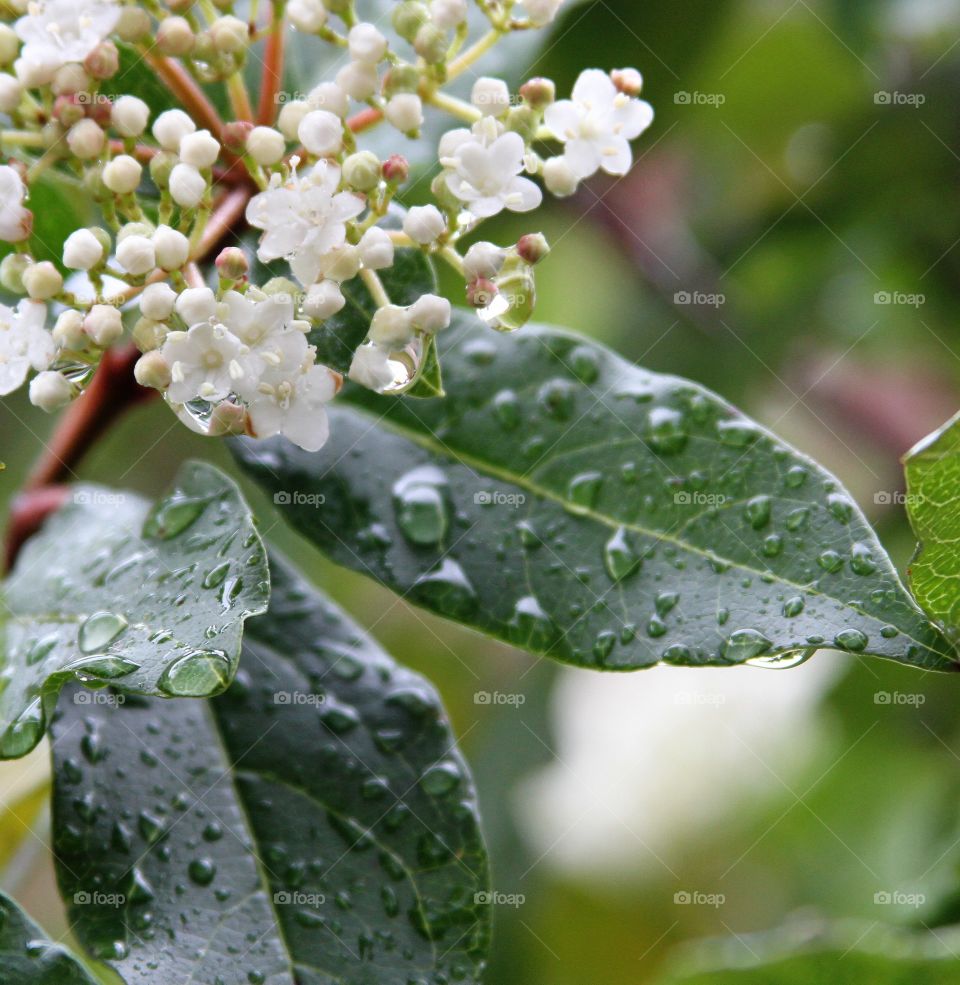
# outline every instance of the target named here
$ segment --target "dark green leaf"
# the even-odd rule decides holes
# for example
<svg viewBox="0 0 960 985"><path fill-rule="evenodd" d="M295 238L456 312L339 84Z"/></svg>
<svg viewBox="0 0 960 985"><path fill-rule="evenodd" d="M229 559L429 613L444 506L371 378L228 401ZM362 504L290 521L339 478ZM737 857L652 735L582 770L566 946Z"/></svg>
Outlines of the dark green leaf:
<svg viewBox="0 0 960 985"><path fill-rule="evenodd" d="M405 396L415 398L425 399L441 397L445 396L442 379L441 369L434 337L426 337L424 344L424 353L414 381L405 392Z"/></svg>
<svg viewBox="0 0 960 985"><path fill-rule="evenodd" d="M960 551L956 548L960 537L960 414L910 450L905 460L908 494L906 502L908 515L920 545L910 568L910 584L916 599L931 618L944 627L948 636L956 643L960 634Z"/></svg>
<svg viewBox="0 0 960 985"><path fill-rule="evenodd" d="M285 567L274 561L270 612L247 623L243 666L227 694L207 703L131 699L118 708L64 704L53 725L55 767L54 838L61 888L68 902L85 892L87 904L71 906L70 918L83 945L108 959L130 985L179 982L286 985L432 985L440 981L477 982L488 938L490 908L477 896L487 889L487 871L472 782L435 693L422 678L398 666L338 610ZM119 906L89 905L94 891L123 898Z"/></svg>
<svg viewBox="0 0 960 985"><path fill-rule="evenodd" d="M283 440L235 443L236 454L245 467L280 498L284 517L339 562L366 573L421 605L519 645L577 665L629 670L663 661L684 664L735 664L789 653L786 663L813 649L833 646L935 669L956 669L953 650L907 594L870 526L835 478L708 391L689 381L645 372L594 343L564 331L532 326L512 336L497 335L466 314L440 340L448 398L423 401L379 397L349 386L331 415L331 441L318 455L304 454ZM323 495L322 509L292 493Z"/></svg>
<svg viewBox="0 0 960 985"><path fill-rule="evenodd" d="M0 891L0 985L96 985L96 981L64 947L48 939L40 928L8 897Z"/></svg>
<svg viewBox="0 0 960 985"><path fill-rule="evenodd" d="M38 743L59 690L66 681L79 679L96 688L111 682L126 692L176 696L207 696L224 690L236 671L244 618L265 611L269 593L269 575L264 551L248 509L234 483L212 466L191 462L182 468L170 491L153 507L139 496L91 486L76 486L70 500L25 547L2 591L0 679L0 757L22 756Z"/></svg>

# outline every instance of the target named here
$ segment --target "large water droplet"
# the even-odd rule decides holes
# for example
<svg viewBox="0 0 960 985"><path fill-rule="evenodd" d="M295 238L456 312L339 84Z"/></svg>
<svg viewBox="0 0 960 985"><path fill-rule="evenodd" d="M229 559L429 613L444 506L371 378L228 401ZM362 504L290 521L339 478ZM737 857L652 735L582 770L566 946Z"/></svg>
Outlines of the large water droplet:
<svg viewBox="0 0 960 985"><path fill-rule="evenodd" d="M555 625L534 596L525 596L516 603L513 615L508 625L511 641L536 651L547 649L554 640L556 633Z"/></svg>
<svg viewBox="0 0 960 985"><path fill-rule="evenodd" d="M0 753L5 758L18 758L33 749L39 741L43 733L44 725L44 715L41 700L38 698L33 700L7 728L0 739Z"/></svg>
<svg viewBox="0 0 960 985"><path fill-rule="evenodd" d="M798 595L787 599L784 603L782 610L784 616L790 618L795 617L801 614L805 607L805 601L803 596Z"/></svg>
<svg viewBox="0 0 960 985"><path fill-rule="evenodd" d="M405 536L414 544L425 546L435 545L442 540L447 530L449 520L445 496L447 481L443 473L433 466L424 466L415 469L400 478L393 487L394 503L397 515L397 522Z"/></svg>
<svg viewBox="0 0 960 985"><path fill-rule="evenodd" d="M201 858L190 861L188 868L188 874L191 880L196 884L202 886L207 886L212 882L216 874L216 866L213 861L207 858Z"/></svg>
<svg viewBox="0 0 960 985"><path fill-rule="evenodd" d="M225 652L218 650L197 650L183 656L167 667L158 682L159 689L170 696L189 697L207 697L222 690L230 681L232 670L231 663Z"/></svg>
<svg viewBox="0 0 960 985"><path fill-rule="evenodd" d="M459 564L451 558L445 558L437 569L420 576L414 583L411 589L411 594L417 601L428 604L448 616L456 618L464 618L475 610L477 603L477 593L469 579Z"/></svg>
<svg viewBox="0 0 960 985"><path fill-rule="evenodd" d="M577 475L570 482L567 489L567 498L573 504L586 508L592 508L595 504L604 479L601 472L592 471Z"/></svg>
<svg viewBox="0 0 960 985"><path fill-rule="evenodd" d="M729 636L723 647L723 655L726 660L735 663L740 663L757 657L765 653L772 645L771 641L758 631L754 629L742 629L736 631Z"/></svg>
<svg viewBox="0 0 960 985"><path fill-rule="evenodd" d="M756 529L760 529L768 524L770 520L772 503L770 496L764 495L760 495L752 498L745 504L745 517L750 526Z"/></svg>
<svg viewBox="0 0 960 985"><path fill-rule="evenodd" d="M81 652L87 654L102 650L117 638L126 628L128 623L125 617L119 614L107 611L100 611L94 613L85 619L78 631L77 643Z"/></svg>
<svg viewBox="0 0 960 985"><path fill-rule="evenodd" d="M429 768L420 779L420 784L426 793L432 796L443 796L452 792L458 787L462 779L461 773L455 763L445 762Z"/></svg>
<svg viewBox="0 0 960 985"><path fill-rule="evenodd" d="M748 665L762 669L777 670L791 669L807 661L816 652L816 648L790 650L779 654L755 657L745 661Z"/></svg>
<svg viewBox="0 0 960 985"><path fill-rule="evenodd" d="M122 657L108 654L98 654L70 663L67 669L72 670L79 679L112 680L124 677L140 669L140 664Z"/></svg>
<svg viewBox="0 0 960 985"><path fill-rule="evenodd" d="M183 495L179 493L159 502L150 513L144 525L144 536L165 539L172 539L182 533L198 520L206 508L208 501Z"/></svg>
<svg viewBox="0 0 960 985"><path fill-rule="evenodd" d="M861 631L854 629L846 629L835 635L833 642L837 648L856 653L862 652L866 649L868 642L868 637Z"/></svg>
<svg viewBox="0 0 960 985"><path fill-rule="evenodd" d="M685 429L683 415L677 410L667 407L656 407L650 410L648 418L648 424L645 436L646 443L656 452L667 455L677 453L683 450L689 439Z"/></svg>
<svg viewBox="0 0 960 985"><path fill-rule="evenodd" d="M629 543L626 528L620 527L611 537L604 546L603 558L605 568L610 578L616 582L624 579L633 573L640 567L642 559Z"/></svg>
<svg viewBox="0 0 960 985"><path fill-rule="evenodd" d="M495 414L501 426L506 430L514 430L520 425L521 421L520 403L517 394L511 390L502 390L495 395L492 402Z"/></svg>

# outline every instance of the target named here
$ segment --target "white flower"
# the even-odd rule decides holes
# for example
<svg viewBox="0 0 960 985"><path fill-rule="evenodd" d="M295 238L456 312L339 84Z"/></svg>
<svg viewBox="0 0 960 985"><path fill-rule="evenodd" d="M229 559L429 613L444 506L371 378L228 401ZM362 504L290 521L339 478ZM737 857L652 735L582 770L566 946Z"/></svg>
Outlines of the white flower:
<svg viewBox="0 0 960 985"><path fill-rule="evenodd" d="M15 28L17 34L24 43L21 54L24 61L50 73L70 62L82 62L100 42L107 38L116 25L121 13L120 5L110 0L33 0L27 7L28 13L16 21Z"/></svg>
<svg viewBox="0 0 960 985"><path fill-rule="evenodd" d="M22 385L30 369L42 371L47 369L55 354L55 347L51 334L45 329L46 305L40 302L22 299L15 310L0 304L0 396L9 394Z"/></svg>
<svg viewBox="0 0 960 985"><path fill-rule="evenodd" d="M144 275L152 270L156 264L156 253L154 244L147 236L135 235L129 235L119 242L116 251L116 258L121 267L128 273L134 276Z"/></svg>
<svg viewBox="0 0 960 985"><path fill-rule="evenodd" d="M477 124L472 131L456 130L445 135L440 145L441 164L447 169L446 182L451 192L464 203L469 211L478 218L488 218L498 214L505 208L511 211L524 212L537 208L542 203L542 192L534 182L519 175L524 168L526 150L522 136L512 131L498 136L495 121L487 119Z"/></svg>
<svg viewBox="0 0 960 985"><path fill-rule="evenodd" d="M192 119L182 110L175 109L162 112L153 123L152 134L164 150L177 152L183 137L190 133L195 132L196 126Z"/></svg>
<svg viewBox="0 0 960 985"><path fill-rule="evenodd" d="M506 251L490 242L477 242L469 248L463 259L465 277L469 282L481 278L491 279L499 273L506 259Z"/></svg>
<svg viewBox="0 0 960 985"><path fill-rule="evenodd" d="M161 354L170 366L172 381L167 392L169 399L177 403L185 403L198 397L210 401L223 400L235 387L234 375L239 371L238 357L242 354L243 344L221 323L211 320L193 325L187 332L173 332L168 335L161 350Z"/></svg>
<svg viewBox="0 0 960 985"><path fill-rule="evenodd" d="M209 168L216 162L220 152L220 144L206 129L185 134L180 140L178 152L181 161L198 169Z"/></svg>
<svg viewBox="0 0 960 985"><path fill-rule="evenodd" d="M333 281L323 281L309 287L303 305L303 311L308 317L320 321L326 320L344 308L346 301L339 284Z"/></svg>
<svg viewBox="0 0 960 985"><path fill-rule="evenodd" d="M325 255L346 242L346 221L360 214L364 208L364 202L352 193L336 191L340 180L340 168L322 160L303 179L295 175L283 185L276 184L253 198L247 206L246 218L251 225L264 231L258 250L258 258L264 262L286 257L295 276L306 286L315 283L320 273Z"/></svg>
<svg viewBox="0 0 960 985"><path fill-rule="evenodd" d="M385 110L385 116L388 122L402 132L406 133L418 130L422 125L424 118L421 98L413 93L399 93L390 98Z"/></svg>
<svg viewBox="0 0 960 985"><path fill-rule="evenodd" d="M327 11L320 0L291 0L287 7L287 12L293 26L298 30L308 33L314 33L324 26L327 18Z"/></svg>
<svg viewBox="0 0 960 985"><path fill-rule="evenodd" d="M31 382L29 389L29 397L32 404L49 413L60 409L68 404L73 398L76 392L73 385L62 373L48 370L40 372Z"/></svg>
<svg viewBox="0 0 960 985"><path fill-rule="evenodd" d="M26 193L26 189L17 171L8 165L0 165L0 239L10 242L18 242L28 237L32 227L32 213L21 205Z"/></svg>
<svg viewBox="0 0 960 985"><path fill-rule="evenodd" d="M372 342L387 352L400 349L411 341L414 333L410 313L407 308L389 304L378 309L375 313L371 322L369 337Z"/></svg>
<svg viewBox="0 0 960 985"><path fill-rule="evenodd" d="M378 392L383 390L394 382L395 375L389 364L388 353L373 344L366 344L361 346L355 351L348 375L352 381L367 388Z"/></svg>
<svg viewBox="0 0 960 985"><path fill-rule="evenodd" d="M430 335L450 326L452 315L452 306L448 299L432 294L424 294L407 309L412 326L417 330Z"/></svg>
<svg viewBox="0 0 960 985"><path fill-rule="evenodd" d="M250 430L258 439L280 434L308 452L318 451L325 443L329 435L329 427L325 406L335 395L337 388L336 378L326 366L312 365L304 371L297 371L289 375L272 374L268 371L261 382L259 396L249 403Z"/></svg>
<svg viewBox="0 0 960 985"><path fill-rule="evenodd" d="M619 92L610 77L600 69L583 71L574 87L571 100L562 100L549 105L545 112L545 124L565 146L564 159L576 178L585 179L600 170L612 175L625 175L633 162L629 141L639 136L653 121L653 109L649 104Z"/></svg>
<svg viewBox="0 0 960 985"><path fill-rule="evenodd" d="M523 6L531 22L537 26L544 26L554 20L564 0L523 0Z"/></svg>
<svg viewBox="0 0 960 985"><path fill-rule="evenodd" d="M164 282L147 285L140 298L139 303L141 312L145 317L158 321L164 321L172 314L177 297L170 285Z"/></svg>
<svg viewBox="0 0 960 985"><path fill-rule="evenodd" d="M467 18L468 12L467 0L431 0L430 7L430 14L434 24L444 30L456 28Z"/></svg>
<svg viewBox="0 0 960 985"><path fill-rule="evenodd" d="M510 108L510 93L506 83L502 80L490 77L481 77L476 80L472 88L471 97L472 104L485 116L500 116Z"/></svg>

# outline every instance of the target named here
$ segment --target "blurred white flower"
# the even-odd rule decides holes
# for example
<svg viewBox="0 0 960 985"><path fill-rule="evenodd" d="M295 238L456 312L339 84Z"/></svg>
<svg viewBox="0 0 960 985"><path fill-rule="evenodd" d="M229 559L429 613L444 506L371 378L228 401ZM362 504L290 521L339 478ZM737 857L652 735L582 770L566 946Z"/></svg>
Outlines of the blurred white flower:
<svg viewBox="0 0 960 985"><path fill-rule="evenodd" d="M24 42L20 56L28 63L50 73L70 62L82 62L100 42L107 38L118 22L121 11L120 5L110 0L31 0L27 7L27 14L16 21L15 28L18 37Z"/></svg>
<svg viewBox="0 0 960 985"><path fill-rule="evenodd" d="M30 369L42 371L47 369L55 354L55 347L51 334L45 328L47 306L40 301L20 300L16 310L0 304L0 395L7 395L22 385Z"/></svg>

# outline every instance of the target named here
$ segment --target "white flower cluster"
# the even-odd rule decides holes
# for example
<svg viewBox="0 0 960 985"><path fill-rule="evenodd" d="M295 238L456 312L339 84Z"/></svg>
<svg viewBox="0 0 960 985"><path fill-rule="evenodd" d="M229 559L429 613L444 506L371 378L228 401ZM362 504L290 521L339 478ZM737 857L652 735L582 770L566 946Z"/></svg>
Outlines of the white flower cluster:
<svg viewBox="0 0 960 985"><path fill-rule="evenodd" d="M447 89L509 33L549 25L561 10L562 0L472 0L489 22L487 33L475 39L469 0L404 0L392 6L392 37L357 16L353 0L289 0L261 27L234 16L229 0L193 9L103 0L10 0L18 15L0 26L0 111L8 121L0 130L0 239L14 245L0 265L0 285L22 299L15 307L0 306L0 396L30 381L31 400L51 411L82 395L104 352L128 334L142 354L136 367L137 382L160 391L187 425L206 434L282 435L312 451L328 437L324 406L342 385L341 373L320 364L309 334L325 323L336 333L351 297L368 296L376 306L364 340L342 367L354 382L380 392L404 392L416 383L436 334L451 323L451 302L428 293L407 306L393 303L391 271L400 250L415 250L451 265L464 280L465 298L493 328L513 331L530 319L535 297L533 268L550 250L538 232L505 247L476 238L478 225L502 212L531 213L541 205L544 191L565 197L597 171L623 176L633 163L630 142L652 123L652 108L638 98L643 82L636 70L584 71L568 99L557 100L553 82L536 77L513 93L500 78L477 77L467 101ZM58 263L34 257L30 188L50 168L79 174L101 217L95 226L67 231ZM277 90L283 45L288 31L310 35L343 53L333 77L294 99ZM399 209L411 171L401 142L420 140L427 113L446 114L457 120L440 139L431 203ZM121 49L136 53L182 105L155 114L142 91L107 97L100 89L122 82ZM241 71L251 43L268 36L261 94L255 111ZM255 258L273 268L251 283L251 256L222 242L245 223L259 234ZM398 131L398 153L382 157L358 145L365 131L379 123ZM222 119L200 84L223 83L232 116Z"/></svg>

